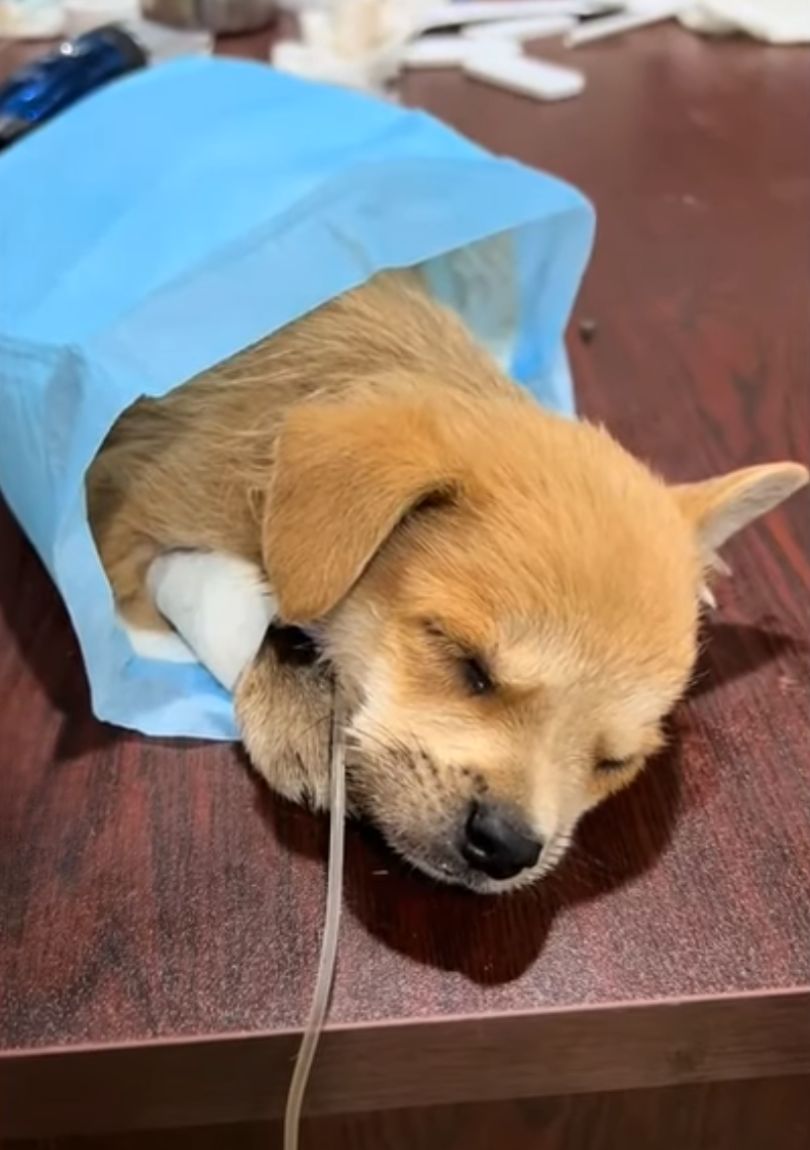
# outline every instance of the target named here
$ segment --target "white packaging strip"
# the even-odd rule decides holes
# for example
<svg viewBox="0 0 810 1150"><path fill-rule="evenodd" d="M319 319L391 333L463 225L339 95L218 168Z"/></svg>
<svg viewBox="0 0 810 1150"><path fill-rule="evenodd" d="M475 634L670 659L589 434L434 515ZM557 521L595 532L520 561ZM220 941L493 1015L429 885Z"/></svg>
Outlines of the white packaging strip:
<svg viewBox="0 0 810 1150"><path fill-rule="evenodd" d="M524 96L543 101L558 101L573 97L581 93L585 86L585 77L580 71L516 54L511 55L490 53L486 55L475 54L464 63L464 71L472 77Z"/></svg>
<svg viewBox="0 0 810 1150"><path fill-rule="evenodd" d="M637 11L630 11L595 19L579 25L569 33L565 40L566 46L571 48L594 42L671 19L677 16L684 7L683 0L674 0L674 2L656 4Z"/></svg>
<svg viewBox="0 0 810 1150"><path fill-rule="evenodd" d="M470 25L464 29L463 34L467 39L494 40L507 39L519 42L526 42L566 35L577 27L576 17L563 14L558 16L491 22Z"/></svg>
<svg viewBox="0 0 810 1150"><path fill-rule="evenodd" d="M603 0L465 0L465 3L444 3L429 9L419 22L420 29L427 30L432 28L457 27L487 21L500 22L513 19L527 19L565 15L572 16L586 16L609 10L616 5Z"/></svg>
<svg viewBox="0 0 810 1150"><path fill-rule="evenodd" d="M519 52L520 46L518 42L507 38L484 41L471 39L460 35L433 35L420 38L405 47L400 58L403 67L421 69L463 66L472 56L485 56L508 53L513 55Z"/></svg>

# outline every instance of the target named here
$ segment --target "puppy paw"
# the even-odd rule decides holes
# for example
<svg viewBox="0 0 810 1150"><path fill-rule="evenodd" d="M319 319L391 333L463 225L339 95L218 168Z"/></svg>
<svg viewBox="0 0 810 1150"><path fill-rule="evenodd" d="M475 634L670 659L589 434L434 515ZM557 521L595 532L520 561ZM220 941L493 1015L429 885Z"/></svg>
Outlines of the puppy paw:
<svg viewBox="0 0 810 1150"><path fill-rule="evenodd" d="M291 801L316 809L326 809L329 804L329 756L332 691L330 678L306 636L294 628L271 626L256 657L239 678L234 695L236 718L244 744L252 764L274 790Z"/></svg>

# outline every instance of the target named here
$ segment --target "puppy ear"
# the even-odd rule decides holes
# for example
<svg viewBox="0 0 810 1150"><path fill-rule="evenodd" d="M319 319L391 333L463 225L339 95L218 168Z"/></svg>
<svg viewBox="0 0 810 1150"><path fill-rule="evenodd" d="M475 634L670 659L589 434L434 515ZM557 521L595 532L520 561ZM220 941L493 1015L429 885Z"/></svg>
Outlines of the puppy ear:
<svg viewBox="0 0 810 1150"><path fill-rule="evenodd" d="M274 472L264 519L263 558L284 622L302 625L322 617L348 593L386 539L409 512L424 502L454 494L457 478L451 473L442 443L440 409L410 400L386 399L352 404L310 403L293 410L284 422L276 448Z"/></svg>
<svg viewBox="0 0 810 1150"><path fill-rule="evenodd" d="M773 509L808 482L808 470L800 464L785 462L752 467L732 472L706 481L677 486L673 489L683 511L696 528L701 545L708 560L736 533L753 521Z"/></svg>

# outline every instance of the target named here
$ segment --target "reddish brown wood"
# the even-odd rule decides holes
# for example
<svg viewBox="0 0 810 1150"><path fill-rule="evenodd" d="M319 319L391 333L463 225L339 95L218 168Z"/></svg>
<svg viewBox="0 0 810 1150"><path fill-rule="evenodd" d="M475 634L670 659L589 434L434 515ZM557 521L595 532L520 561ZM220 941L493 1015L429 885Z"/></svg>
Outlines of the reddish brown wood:
<svg viewBox="0 0 810 1150"><path fill-rule="evenodd" d="M376 1026L331 1027L320 1046L306 1111L313 1116L459 1103L659 1087L666 1085L810 1074L810 994L757 996L626 1007L599 1007L394 1023ZM196 1123L217 1124L261 1120L281 1115L297 1037L289 1033L172 1043L32 1052L9 1060L0 1079L0 1111L7 1136L148 1129Z"/></svg>
<svg viewBox="0 0 810 1150"><path fill-rule="evenodd" d="M331 1034L316 1074L311 1107L320 1112L796 1073L810 1071L810 767L808 763L810 518L806 494L735 545L730 557L736 572L709 633L699 683L673 722L673 746L637 786L588 820L575 853L557 877L527 895L496 902L438 888L402 870L379 844L357 829L349 835L346 904ZM80 659L64 612L27 545L4 513L0 528L0 1128L18 1134L247 1120L276 1112L314 973L322 908L324 825L262 792L233 748L164 744L104 728L91 718ZM810 459L810 149L810 73L803 52L700 41L677 29L660 29L582 51L589 91L567 105L539 106L444 72L407 81L407 98L427 105L485 144L572 179L594 198L601 218L597 251L576 313L599 322L593 341L570 340L583 411L607 421L631 447L679 478L782 455ZM136 1050L78 1055L85 1044L137 1046ZM165 1050L153 1040L202 1038L208 1043ZM662 1000L684 997L706 1000L672 1010ZM241 1049L224 1038L239 1032L256 1037ZM52 1053L21 1059L24 1048ZM637 1003L641 1014L609 1006Z"/></svg>
<svg viewBox="0 0 810 1150"><path fill-rule="evenodd" d="M621 1146L674 1150L805 1150L810 1140L810 1102L805 1078L750 1081L743 1092L735 1082L594 1095L390 1111L306 1120L303 1130L302 1150L474 1150L492 1150L492 1146L538 1150L614 1150ZM2 1143L3 1150L222 1150L282 1150L281 1131L278 1123L158 1131L30 1143Z"/></svg>

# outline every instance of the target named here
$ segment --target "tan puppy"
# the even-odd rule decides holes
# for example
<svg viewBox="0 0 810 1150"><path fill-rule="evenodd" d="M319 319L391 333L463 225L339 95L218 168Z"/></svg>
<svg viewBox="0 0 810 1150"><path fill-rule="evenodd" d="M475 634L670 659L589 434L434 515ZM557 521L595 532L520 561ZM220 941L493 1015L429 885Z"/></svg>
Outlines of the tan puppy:
<svg viewBox="0 0 810 1150"><path fill-rule="evenodd" d="M283 620L312 634L353 705L349 789L353 807L374 819L393 847L432 876L481 890L513 888L547 871L562 857L581 814L633 778L661 742L661 721L687 686L695 661L699 602L717 550L730 535L807 482L805 467L778 463L683 487L668 487L599 428L554 417L503 376L453 316L428 299L411 277L390 274L324 307L161 400L139 402L116 424L88 476L89 510L94 536L123 614L143 626L162 626L143 584L153 556L178 547L231 552L263 566ZM271 784L289 797L324 803L326 776L318 752L329 698L316 669L296 683L267 650L236 692L247 746ZM303 754L271 732L267 719L280 684L300 725Z"/></svg>

